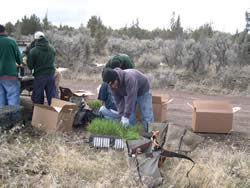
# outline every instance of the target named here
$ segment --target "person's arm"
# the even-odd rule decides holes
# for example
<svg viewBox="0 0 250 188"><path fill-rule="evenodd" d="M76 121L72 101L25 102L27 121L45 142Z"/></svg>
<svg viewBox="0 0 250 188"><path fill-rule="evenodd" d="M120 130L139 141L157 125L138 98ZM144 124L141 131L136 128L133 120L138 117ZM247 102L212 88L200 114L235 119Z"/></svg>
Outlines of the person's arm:
<svg viewBox="0 0 250 188"><path fill-rule="evenodd" d="M103 82L99 90L98 98L97 98L101 103L103 105L107 99L108 95L107 97L108 94L107 91L108 93L107 89L109 88L107 88L108 86L104 83Z"/></svg>
<svg viewBox="0 0 250 188"><path fill-rule="evenodd" d="M112 89L112 94L114 101L114 103L117 109L118 113L122 116L124 112L124 108L125 102L124 97L119 95L115 90L116 89Z"/></svg>
<svg viewBox="0 0 250 188"><path fill-rule="evenodd" d="M133 111L135 107L137 96L137 89L138 87L136 79L132 77L129 78L125 80L126 82L126 88L127 96L125 98L124 115L125 117L129 118L130 115Z"/></svg>
<svg viewBox="0 0 250 188"><path fill-rule="evenodd" d="M30 70L32 70L34 67L34 59L32 51L28 54L27 59L27 65Z"/></svg>
<svg viewBox="0 0 250 188"><path fill-rule="evenodd" d="M18 65L22 64L23 59L19 49L17 45L17 43L15 49L16 47L16 62Z"/></svg>

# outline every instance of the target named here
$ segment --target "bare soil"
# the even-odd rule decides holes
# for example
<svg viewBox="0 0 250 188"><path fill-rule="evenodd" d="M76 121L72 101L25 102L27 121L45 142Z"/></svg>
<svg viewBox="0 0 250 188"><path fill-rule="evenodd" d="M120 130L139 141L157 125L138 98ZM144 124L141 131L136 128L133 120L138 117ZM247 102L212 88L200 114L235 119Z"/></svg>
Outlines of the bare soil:
<svg viewBox="0 0 250 188"><path fill-rule="evenodd" d="M197 99L212 100L226 100L230 102L234 107L241 107L241 110L235 113L233 119L233 132L238 132L243 134L250 138L250 96L227 96L217 95L215 96L199 94L200 93L189 93L180 91L176 91L172 89L153 89L152 92L154 94L168 94L170 99L174 99L168 106L168 112L167 116L169 121L179 126L186 128L190 130L192 129L192 111L191 107L187 105L187 103L192 104L192 101ZM71 80L62 80L60 84L62 87L66 87L72 90L76 90L81 89L91 91L94 95L89 97L92 99L97 99L97 88L102 82L87 81ZM21 101L22 105L26 106L27 109L31 110L31 101L26 100L30 98L25 96L26 97L21 97Z"/></svg>
<svg viewBox="0 0 250 188"><path fill-rule="evenodd" d="M154 94L168 94L170 99L174 99L168 106L168 112L167 116L169 121L177 125L191 130L192 122L192 109L186 103L192 104L192 101L197 99L212 100L226 100L230 102L234 107L241 107L241 110L235 113L233 119L233 131L248 134L250 135L250 96L226 96L218 95L216 96L204 95L196 93L190 93L178 91L175 91L171 89L165 90L167 89L153 89L152 92ZM95 94L95 95L90 98L97 98L97 92L96 88L101 84L101 82L81 81L67 80L63 80L61 83L62 86L67 87L73 89L81 89L88 90Z"/></svg>

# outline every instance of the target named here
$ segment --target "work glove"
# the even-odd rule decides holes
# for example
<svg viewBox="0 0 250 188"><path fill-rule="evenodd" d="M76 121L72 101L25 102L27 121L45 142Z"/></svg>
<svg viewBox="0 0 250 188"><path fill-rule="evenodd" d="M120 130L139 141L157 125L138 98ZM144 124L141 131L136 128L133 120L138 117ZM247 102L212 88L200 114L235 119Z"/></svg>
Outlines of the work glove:
<svg viewBox="0 0 250 188"><path fill-rule="evenodd" d="M129 124L129 119L124 116L122 116L121 119L121 123L123 127L127 127Z"/></svg>

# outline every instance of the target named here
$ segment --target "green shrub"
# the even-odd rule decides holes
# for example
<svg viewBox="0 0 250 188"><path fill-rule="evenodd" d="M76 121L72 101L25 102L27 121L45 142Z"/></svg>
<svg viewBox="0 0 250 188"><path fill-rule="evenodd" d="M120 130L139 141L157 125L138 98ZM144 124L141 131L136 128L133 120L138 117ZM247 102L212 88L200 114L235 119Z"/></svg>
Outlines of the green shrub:
<svg viewBox="0 0 250 188"><path fill-rule="evenodd" d="M139 124L133 125L135 126L130 126L126 128L122 127L119 121L113 121L105 119L94 119L90 124L88 127L88 131L92 134L96 135L115 136L119 136L124 139L129 140L135 140L140 138L139 134L140 128L143 126Z"/></svg>

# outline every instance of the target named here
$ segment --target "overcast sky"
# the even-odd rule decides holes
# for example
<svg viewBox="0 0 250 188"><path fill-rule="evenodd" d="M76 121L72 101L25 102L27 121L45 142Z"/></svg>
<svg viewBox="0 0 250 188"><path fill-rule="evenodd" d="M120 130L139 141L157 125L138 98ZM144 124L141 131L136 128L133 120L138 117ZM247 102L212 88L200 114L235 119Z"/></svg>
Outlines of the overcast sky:
<svg viewBox="0 0 250 188"><path fill-rule="evenodd" d="M10 21L14 24L18 19L21 20L25 15L29 17L33 13L42 20L47 12L49 21L51 21L53 25L69 25L78 28L82 23L85 27L91 16L100 16L105 26L110 26L114 29L116 29L126 26L124 25L130 26L138 17L140 27L142 28L151 30L157 28L169 28L170 20L173 12L181 17L181 24L184 29L195 29L206 23L212 23L213 29L221 31L235 33L236 30L242 31L245 27L245 11L250 8L250 0L36 0L5 0L1 2L0 11L1 15L0 20L0 24L4 24Z"/></svg>

